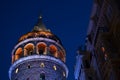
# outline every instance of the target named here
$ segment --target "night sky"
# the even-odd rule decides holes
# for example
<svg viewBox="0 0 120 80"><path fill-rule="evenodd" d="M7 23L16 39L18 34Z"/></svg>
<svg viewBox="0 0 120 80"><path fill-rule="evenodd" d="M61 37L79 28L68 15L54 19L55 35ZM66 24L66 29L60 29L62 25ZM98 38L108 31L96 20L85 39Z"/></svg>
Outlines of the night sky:
<svg viewBox="0 0 120 80"><path fill-rule="evenodd" d="M69 71L69 75L67 80L74 80L74 69L76 53L77 48L81 45L84 45L88 25L92 8L92 5L93 1L91 0L4 0L0 0L0 55L1 53L0 60L0 80L9 80L8 75L8 71L11 64L11 52L20 37L21 36L26 33L32 30L38 19L38 17L41 13L43 17L43 21L50 30L60 38L64 47L66 51L66 63L68 67Z"/></svg>

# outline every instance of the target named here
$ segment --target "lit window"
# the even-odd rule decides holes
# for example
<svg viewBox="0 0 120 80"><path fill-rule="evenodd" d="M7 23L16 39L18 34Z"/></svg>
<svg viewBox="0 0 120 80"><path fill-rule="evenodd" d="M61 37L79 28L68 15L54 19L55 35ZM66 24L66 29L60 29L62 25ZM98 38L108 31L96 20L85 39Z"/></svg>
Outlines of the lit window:
<svg viewBox="0 0 120 80"><path fill-rule="evenodd" d="M63 74L64 78L66 76L64 71Z"/></svg>
<svg viewBox="0 0 120 80"><path fill-rule="evenodd" d="M43 54L47 54L46 53L47 48L46 50L47 46L44 42L41 42L37 44L37 54L41 54L39 55Z"/></svg>
<svg viewBox="0 0 120 80"><path fill-rule="evenodd" d="M105 48L103 47L101 47L102 52L105 52Z"/></svg>
<svg viewBox="0 0 120 80"><path fill-rule="evenodd" d="M24 50L24 56L31 55L33 54L34 48L34 44L30 43L29 43L25 45Z"/></svg>
<svg viewBox="0 0 120 80"><path fill-rule="evenodd" d="M54 45L50 45L49 48L50 53L55 57L58 57L57 51L57 47Z"/></svg>
<svg viewBox="0 0 120 80"><path fill-rule="evenodd" d="M107 56L108 57L106 53L104 55L104 59L107 60Z"/></svg>
<svg viewBox="0 0 120 80"><path fill-rule="evenodd" d="M45 67L44 63L42 63L41 62L40 67Z"/></svg>
<svg viewBox="0 0 120 80"><path fill-rule="evenodd" d="M15 53L15 61L19 59L23 54L22 53L22 48L18 48Z"/></svg>
<svg viewBox="0 0 120 80"><path fill-rule="evenodd" d="M15 73L18 73L19 69L17 68L15 71Z"/></svg>
<svg viewBox="0 0 120 80"><path fill-rule="evenodd" d="M54 64L53 69L56 70L57 70L56 66Z"/></svg>

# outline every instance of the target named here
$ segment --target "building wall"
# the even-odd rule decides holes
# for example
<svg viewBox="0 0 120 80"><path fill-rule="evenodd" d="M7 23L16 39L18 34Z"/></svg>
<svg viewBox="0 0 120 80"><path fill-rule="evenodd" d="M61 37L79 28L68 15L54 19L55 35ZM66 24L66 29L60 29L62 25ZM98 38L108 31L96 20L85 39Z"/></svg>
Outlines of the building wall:
<svg viewBox="0 0 120 80"><path fill-rule="evenodd" d="M86 40L86 45L85 43L86 49L86 51L90 53L90 55L91 59L89 59L90 63L90 68L88 69L92 68L93 69L89 72L94 72L94 77L91 79L87 79L88 75L82 76L81 75L79 76L80 78L76 80L94 80L119 80L120 78L120 44L120 4L119 6L120 2L119 0L94 0L94 2L92 10L88 27L87 35ZM87 74L92 74L85 71L81 72L84 74L89 73ZM79 69L82 70L82 69L83 68Z"/></svg>
<svg viewBox="0 0 120 80"><path fill-rule="evenodd" d="M96 71L98 79L101 80L119 80L120 67L119 62L120 64L120 42L119 44L120 38L120 14L119 1L117 0L101 0L101 3L100 0L96 0L94 1L93 10L90 19L88 30L86 42L88 52L89 51L90 51L93 57L93 60L91 62L91 66L93 66Z"/></svg>
<svg viewBox="0 0 120 80"><path fill-rule="evenodd" d="M41 80L42 77L42 80L47 80L45 79L50 80L66 80L65 74L66 75L63 66L58 63L53 61L56 60L53 58L54 60L53 59L52 61L52 57L42 56L34 55L36 56L28 56L30 57L26 59L24 58L26 60L21 59L23 60L21 60L22 62L18 64L17 63L13 70L12 75L12 79L10 80ZM42 59L43 58L40 57L47 57ZM48 61L47 59L48 57ZM38 58L35 58L36 57Z"/></svg>

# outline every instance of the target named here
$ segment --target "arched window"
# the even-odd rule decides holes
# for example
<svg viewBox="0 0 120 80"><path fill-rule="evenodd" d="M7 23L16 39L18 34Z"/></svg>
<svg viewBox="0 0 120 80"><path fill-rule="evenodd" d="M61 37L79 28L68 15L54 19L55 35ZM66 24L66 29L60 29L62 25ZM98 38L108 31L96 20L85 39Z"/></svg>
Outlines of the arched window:
<svg viewBox="0 0 120 80"><path fill-rule="evenodd" d="M33 54L34 50L34 44L30 43L29 43L25 45L24 48L24 56L31 55Z"/></svg>
<svg viewBox="0 0 120 80"><path fill-rule="evenodd" d="M49 51L54 57L58 57L57 50L56 46L54 45L50 45L49 47Z"/></svg>
<svg viewBox="0 0 120 80"><path fill-rule="evenodd" d="M63 61L65 62L65 57L62 51L59 51L59 58Z"/></svg>
<svg viewBox="0 0 120 80"><path fill-rule="evenodd" d="M46 54L47 46L44 42L41 42L37 44L37 54Z"/></svg>
<svg viewBox="0 0 120 80"><path fill-rule="evenodd" d="M18 48L15 53L15 61L18 60L21 56L22 58L23 53L22 55L23 51L22 48Z"/></svg>

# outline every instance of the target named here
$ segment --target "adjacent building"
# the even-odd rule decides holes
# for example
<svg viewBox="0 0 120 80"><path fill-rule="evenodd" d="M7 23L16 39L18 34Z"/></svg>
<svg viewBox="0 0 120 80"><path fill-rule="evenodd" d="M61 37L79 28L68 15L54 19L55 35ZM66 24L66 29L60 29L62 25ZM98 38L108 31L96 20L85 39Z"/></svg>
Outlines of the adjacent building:
<svg viewBox="0 0 120 80"><path fill-rule="evenodd" d="M45 25L42 22L42 18L40 15L38 22L34 27L34 29L30 32L29 32L21 37L18 42L14 48L12 52L12 64L9 70L9 79L12 80L66 80L66 79L68 75L68 69L66 65L65 66L66 55L65 51L63 47L59 38L50 31L51 30L46 29Z"/></svg>
<svg viewBox="0 0 120 80"><path fill-rule="evenodd" d="M79 57L76 61L75 74L75 79L78 80L119 80L120 78L120 1L118 0L94 0L92 11L90 18L87 34L85 46L86 46L84 53L82 56L87 57L85 53L87 52L90 55L88 59L89 59L89 69L92 68L92 70L94 77L93 76L90 78L89 79L85 77L89 77L88 75L86 76L81 76L82 77L84 78L79 78L81 72L81 75L84 73L84 74L88 73L84 71L83 72L82 74L81 71L77 72L76 73L77 68L81 68L77 70L81 70L82 70L83 66L82 68L80 65L84 63L83 58ZM81 56L81 50L78 55L79 56ZM80 60L79 64L78 61L78 60ZM80 66L79 67L76 66L78 65ZM90 72L89 74L91 74Z"/></svg>
<svg viewBox="0 0 120 80"><path fill-rule="evenodd" d="M75 70L74 74L75 76L75 80L96 80L94 69L90 66L91 57L90 53L86 51L86 49L79 48L77 52L76 61Z"/></svg>

